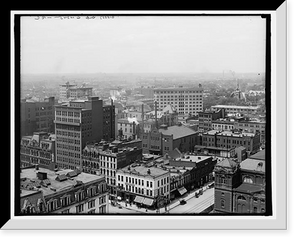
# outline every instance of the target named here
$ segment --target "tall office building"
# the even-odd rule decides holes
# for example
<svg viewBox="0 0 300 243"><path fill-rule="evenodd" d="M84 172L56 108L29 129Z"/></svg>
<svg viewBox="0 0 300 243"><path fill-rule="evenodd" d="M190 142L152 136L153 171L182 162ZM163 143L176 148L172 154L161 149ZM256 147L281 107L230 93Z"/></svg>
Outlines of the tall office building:
<svg viewBox="0 0 300 243"><path fill-rule="evenodd" d="M203 111L203 89L201 84L198 85L200 86L196 87L185 88L181 86L180 87L164 88L158 88L154 89L154 99L157 103L159 109L161 110L169 104L175 107L178 112L179 116L197 115L199 111Z"/></svg>
<svg viewBox="0 0 300 243"><path fill-rule="evenodd" d="M25 99L21 100L21 107L20 111L21 119L21 136L32 136L34 132L41 132L54 133L54 113L55 97L50 97L45 99L42 101L37 101L33 99Z"/></svg>
<svg viewBox="0 0 300 243"><path fill-rule="evenodd" d="M103 108L103 139L106 141L111 141L115 140L116 136L116 120L115 111L115 107L113 103L113 100L111 100L111 105L104 105Z"/></svg>
<svg viewBox="0 0 300 243"><path fill-rule="evenodd" d="M88 142L96 142L103 139L104 130L103 123L108 118L104 118L103 111L103 101L96 97L89 97L88 100L82 100L72 101L66 104L55 106L55 122L56 144L56 161L59 168L73 169L82 167L81 162L82 149L85 147Z"/></svg>

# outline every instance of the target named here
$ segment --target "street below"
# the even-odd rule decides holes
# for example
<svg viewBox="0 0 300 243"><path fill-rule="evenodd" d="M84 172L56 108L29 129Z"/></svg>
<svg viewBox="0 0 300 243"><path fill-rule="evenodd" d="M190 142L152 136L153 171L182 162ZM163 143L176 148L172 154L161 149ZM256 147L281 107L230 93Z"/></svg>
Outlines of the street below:
<svg viewBox="0 0 300 243"><path fill-rule="evenodd" d="M179 205L169 210L169 214L198 214L213 204L214 204L214 188L213 188L205 190L202 195L201 194L198 198L194 197L189 198L191 199L186 200L187 203L184 205Z"/></svg>

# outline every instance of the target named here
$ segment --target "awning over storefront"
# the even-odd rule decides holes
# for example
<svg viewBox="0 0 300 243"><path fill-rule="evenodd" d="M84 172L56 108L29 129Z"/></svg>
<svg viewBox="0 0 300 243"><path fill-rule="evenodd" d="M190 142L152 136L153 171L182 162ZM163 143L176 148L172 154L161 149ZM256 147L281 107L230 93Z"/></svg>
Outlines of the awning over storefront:
<svg viewBox="0 0 300 243"><path fill-rule="evenodd" d="M145 198L140 196L136 196L134 200L134 202L139 203L143 203L143 202Z"/></svg>
<svg viewBox="0 0 300 243"><path fill-rule="evenodd" d="M154 200L149 198L144 198L143 204L150 206L153 204Z"/></svg>
<svg viewBox="0 0 300 243"><path fill-rule="evenodd" d="M184 187L182 187L178 189L178 191L180 194L181 195L182 195L187 192L186 188Z"/></svg>

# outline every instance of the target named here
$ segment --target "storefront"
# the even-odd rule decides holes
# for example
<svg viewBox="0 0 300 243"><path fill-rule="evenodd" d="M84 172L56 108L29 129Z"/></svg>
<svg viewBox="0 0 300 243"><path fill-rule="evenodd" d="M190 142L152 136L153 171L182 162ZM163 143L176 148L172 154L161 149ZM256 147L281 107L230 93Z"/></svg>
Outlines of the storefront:
<svg viewBox="0 0 300 243"><path fill-rule="evenodd" d="M137 195L133 201L138 207L152 208L154 205L154 201L155 203L154 199L150 198L144 197Z"/></svg>

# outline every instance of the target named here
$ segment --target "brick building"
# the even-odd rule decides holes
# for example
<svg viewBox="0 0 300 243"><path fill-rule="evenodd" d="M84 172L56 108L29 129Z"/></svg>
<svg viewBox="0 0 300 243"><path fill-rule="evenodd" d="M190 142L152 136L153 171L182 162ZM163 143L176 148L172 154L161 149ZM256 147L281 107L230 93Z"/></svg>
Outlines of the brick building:
<svg viewBox="0 0 300 243"><path fill-rule="evenodd" d="M214 212L219 213L249 214L262 214L266 212L265 195L265 160L249 158L239 163L236 160L227 158L217 163L214 170L215 174L215 197Z"/></svg>
<svg viewBox="0 0 300 243"><path fill-rule="evenodd" d="M143 133L141 137L143 149L143 153L148 153L159 154L163 155L177 148L182 152L186 152L193 151L196 144L198 144L198 133L192 129L182 125L177 125L173 126L161 126L161 128L157 130L157 129L147 133Z"/></svg>
<svg viewBox="0 0 300 243"><path fill-rule="evenodd" d="M248 153L252 154L260 150L260 133L254 133L235 131L222 131L212 130L202 134L200 141L201 148L208 153L222 156L227 157L226 153L221 154L221 151L228 151L228 153L237 147L244 146L248 152Z"/></svg>
<svg viewBox="0 0 300 243"><path fill-rule="evenodd" d="M42 101L36 101L32 99L25 99L21 100L20 112L21 120L21 131L20 136L28 136L33 135L34 132L43 132L54 133L54 106L56 102L54 97L50 97L45 99Z"/></svg>
<svg viewBox="0 0 300 243"><path fill-rule="evenodd" d="M196 188L199 188L209 181L213 180L213 171L217 161L210 156L197 156L189 154L183 154L178 151L180 155L175 157L167 155L165 156L166 160L163 165L158 165L162 168L166 169L170 171L170 196L172 200L179 196ZM172 153L169 154L172 155Z"/></svg>
<svg viewBox="0 0 300 243"><path fill-rule="evenodd" d="M115 105L114 107L113 102L111 99L111 105L104 105L103 108L103 139L106 141L113 141L116 137L116 126Z"/></svg>
<svg viewBox="0 0 300 243"><path fill-rule="evenodd" d="M226 114L225 111L225 109L218 109L216 110L209 110L198 112L199 128L199 132L204 132L208 131L212 129L212 121L216 120L220 118L224 118Z"/></svg>

